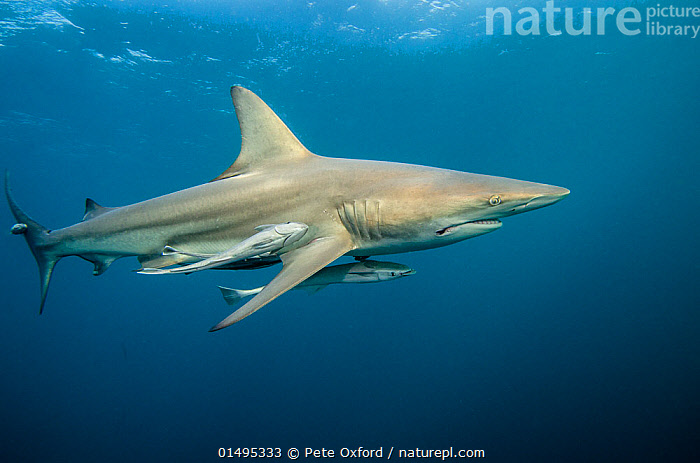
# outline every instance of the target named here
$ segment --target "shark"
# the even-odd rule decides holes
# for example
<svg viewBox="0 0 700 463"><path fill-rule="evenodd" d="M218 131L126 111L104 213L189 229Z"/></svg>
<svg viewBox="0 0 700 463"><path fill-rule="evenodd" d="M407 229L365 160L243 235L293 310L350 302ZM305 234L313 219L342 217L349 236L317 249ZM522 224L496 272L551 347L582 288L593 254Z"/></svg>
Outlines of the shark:
<svg viewBox="0 0 700 463"><path fill-rule="evenodd" d="M17 223L12 229L13 233L24 237L38 265L40 280L39 313L43 311L52 274L57 262L66 256L78 256L94 264L93 275L102 275L116 259L131 256L138 258L143 268L156 269L195 262L202 259L196 256L222 254L254 235L256 227L266 224L301 223L308 227L301 238L278 249L273 257L282 263L282 269L258 294L209 330L216 331L242 320L301 283L343 255L360 258L439 248L494 231L502 226L501 219L554 204L571 193L566 188L540 183L403 163L319 156L307 149L263 100L247 88L235 85L230 91L239 124L242 142L239 155L229 167L209 182L137 203L120 207L105 207L88 198L83 220L64 228L50 230L27 215L15 201L6 170L5 190L8 203ZM235 268L253 268L270 265L269 258L254 257L249 260L237 262ZM166 247L180 252L163 252Z"/></svg>

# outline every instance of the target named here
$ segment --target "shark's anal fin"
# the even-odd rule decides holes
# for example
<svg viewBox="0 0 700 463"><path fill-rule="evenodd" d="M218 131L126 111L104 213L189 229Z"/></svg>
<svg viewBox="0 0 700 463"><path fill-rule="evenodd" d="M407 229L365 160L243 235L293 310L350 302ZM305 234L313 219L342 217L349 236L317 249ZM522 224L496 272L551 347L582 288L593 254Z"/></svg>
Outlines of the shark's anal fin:
<svg viewBox="0 0 700 463"><path fill-rule="evenodd" d="M282 255L283 268L277 276L255 297L218 324L211 328L210 331L216 331L231 325L250 315L279 296L305 280L342 255L352 250L354 246L349 236L344 235L319 238L306 245Z"/></svg>
<svg viewBox="0 0 700 463"><path fill-rule="evenodd" d="M110 255L88 254L81 254L80 257L94 264L93 275L97 276L103 274L115 260L116 260L121 256L115 255Z"/></svg>
<svg viewBox="0 0 700 463"><path fill-rule="evenodd" d="M283 161L299 160L316 156L306 149L290 130L270 108L266 103L251 91L235 85L231 90L231 95L240 127L242 140L241 151L235 162L225 171L212 181L223 179L244 173L262 170L267 165L276 164Z"/></svg>

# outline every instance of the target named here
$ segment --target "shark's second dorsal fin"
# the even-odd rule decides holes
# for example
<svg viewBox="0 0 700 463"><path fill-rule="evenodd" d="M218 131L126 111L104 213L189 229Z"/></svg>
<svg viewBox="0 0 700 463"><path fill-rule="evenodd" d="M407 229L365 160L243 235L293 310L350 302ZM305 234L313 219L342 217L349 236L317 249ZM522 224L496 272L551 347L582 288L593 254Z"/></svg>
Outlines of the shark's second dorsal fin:
<svg viewBox="0 0 700 463"><path fill-rule="evenodd" d="M82 220L84 221L88 220L105 213L111 210L116 209L115 207L104 207L100 205L90 198L86 198L85 212L84 216Z"/></svg>
<svg viewBox="0 0 700 463"><path fill-rule="evenodd" d="M295 136L267 104L251 91L239 86L233 86L231 90L231 95L240 127L242 140L241 151L235 162L225 171L212 181L220 180L243 173L264 169L265 166L296 159L302 159L315 156L303 146Z"/></svg>

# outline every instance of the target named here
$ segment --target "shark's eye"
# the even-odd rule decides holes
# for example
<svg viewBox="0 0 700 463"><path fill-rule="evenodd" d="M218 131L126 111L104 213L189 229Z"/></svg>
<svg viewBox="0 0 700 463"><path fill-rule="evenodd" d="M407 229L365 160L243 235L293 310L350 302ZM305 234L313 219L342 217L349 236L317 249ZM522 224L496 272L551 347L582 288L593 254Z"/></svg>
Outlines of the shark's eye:
<svg viewBox="0 0 700 463"><path fill-rule="evenodd" d="M501 199L499 195L492 195L489 200L489 204L492 206L496 206L500 204L501 204Z"/></svg>
<svg viewBox="0 0 700 463"><path fill-rule="evenodd" d="M396 276L395 272L391 272L391 276Z"/></svg>

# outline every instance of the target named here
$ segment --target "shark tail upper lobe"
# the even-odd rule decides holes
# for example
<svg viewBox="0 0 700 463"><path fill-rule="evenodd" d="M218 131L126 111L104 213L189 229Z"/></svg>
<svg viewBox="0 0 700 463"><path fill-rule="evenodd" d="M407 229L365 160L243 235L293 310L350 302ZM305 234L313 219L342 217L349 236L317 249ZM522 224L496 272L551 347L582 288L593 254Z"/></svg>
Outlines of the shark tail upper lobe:
<svg viewBox="0 0 700 463"><path fill-rule="evenodd" d="M41 296L40 303L40 313L42 313L46 298L50 281L55 265L61 257L55 254L51 251L52 243L49 230L31 218L19 207L14 199L9 183L9 171L5 172L5 192L9 206L18 224L25 226L21 232L23 235L37 263L39 271Z"/></svg>

